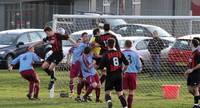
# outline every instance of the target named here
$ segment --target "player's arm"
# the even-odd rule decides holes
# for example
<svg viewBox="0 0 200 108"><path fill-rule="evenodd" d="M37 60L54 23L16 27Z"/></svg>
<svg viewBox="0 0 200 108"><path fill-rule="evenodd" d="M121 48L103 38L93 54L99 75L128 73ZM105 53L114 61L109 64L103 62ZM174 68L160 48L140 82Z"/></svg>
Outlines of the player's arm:
<svg viewBox="0 0 200 108"><path fill-rule="evenodd" d="M67 56L67 64L70 64L70 61L72 57L72 48L68 51Z"/></svg>
<svg viewBox="0 0 200 108"><path fill-rule="evenodd" d="M17 62L18 64L20 60L20 56L19 56L13 60L9 63L8 69L10 72L13 68L13 66L17 64Z"/></svg>
<svg viewBox="0 0 200 108"><path fill-rule="evenodd" d="M33 61L36 62L42 62L42 59L35 53L33 53Z"/></svg>
<svg viewBox="0 0 200 108"><path fill-rule="evenodd" d="M61 40L69 40L72 44L76 45L77 44L76 41L71 38L69 38L71 37L67 34L63 35L59 35L61 36Z"/></svg>
<svg viewBox="0 0 200 108"><path fill-rule="evenodd" d="M96 61L94 59L93 61L88 67L89 69L93 67L94 65L95 67Z"/></svg>
<svg viewBox="0 0 200 108"><path fill-rule="evenodd" d="M100 61L100 64L98 68L101 70L105 69L103 68L106 67L107 62L106 64L106 57L105 53Z"/></svg>
<svg viewBox="0 0 200 108"><path fill-rule="evenodd" d="M199 55L194 58L196 61L196 63L197 65L191 69L186 70L185 74L189 74L193 72L195 70L200 69L200 55Z"/></svg>
<svg viewBox="0 0 200 108"><path fill-rule="evenodd" d="M123 68L122 72L125 72L127 70L129 63L127 59L126 58L123 53L121 53L122 55L122 61L124 65Z"/></svg>
<svg viewBox="0 0 200 108"><path fill-rule="evenodd" d="M142 71L142 65L139 55L137 53L136 58L136 67L139 73L140 72Z"/></svg>
<svg viewBox="0 0 200 108"><path fill-rule="evenodd" d="M116 42L115 47L115 48L120 51L120 47L118 41L118 40L115 36L114 38Z"/></svg>

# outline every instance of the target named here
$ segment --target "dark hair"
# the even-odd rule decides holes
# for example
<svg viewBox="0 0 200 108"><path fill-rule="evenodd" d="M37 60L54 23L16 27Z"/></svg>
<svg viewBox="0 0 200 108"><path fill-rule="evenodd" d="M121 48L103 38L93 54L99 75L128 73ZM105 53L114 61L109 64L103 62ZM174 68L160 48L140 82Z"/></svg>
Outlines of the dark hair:
<svg viewBox="0 0 200 108"><path fill-rule="evenodd" d="M97 28L93 30L93 35L97 35L98 32L100 32L99 28Z"/></svg>
<svg viewBox="0 0 200 108"><path fill-rule="evenodd" d="M126 40L125 43L125 47L130 48L132 47L132 41L130 40Z"/></svg>
<svg viewBox="0 0 200 108"><path fill-rule="evenodd" d="M109 48L113 48L115 44L115 39L111 38L110 37L107 41L107 44Z"/></svg>
<svg viewBox="0 0 200 108"><path fill-rule="evenodd" d="M198 40L198 41L200 45L200 38L198 37L196 37L192 38Z"/></svg>
<svg viewBox="0 0 200 108"><path fill-rule="evenodd" d="M200 42L196 39L192 39L192 43L195 48L198 47L199 43Z"/></svg>
<svg viewBox="0 0 200 108"><path fill-rule="evenodd" d="M86 32L83 32L81 35L82 38L85 34L89 34Z"/></svg>
<svg viewBox="0 0 200 108"><path fill-rule="evenodd" d="M110 29L110 24L104 24L103 30L104 29L105 31L109 31Z"/></svg>
<svg viewBox="0 0 200 108"><path fill-rule="evenodd" d="M85 54L89 54L91 52L91 48L89 47L85 47L83 53Z"/></svg>
<svg viewBox="0 0 200 108"><path fill-rule="evenodd" d="M53 31L51 27L48 26L44 28L45 33L47 31Z"/></svg>

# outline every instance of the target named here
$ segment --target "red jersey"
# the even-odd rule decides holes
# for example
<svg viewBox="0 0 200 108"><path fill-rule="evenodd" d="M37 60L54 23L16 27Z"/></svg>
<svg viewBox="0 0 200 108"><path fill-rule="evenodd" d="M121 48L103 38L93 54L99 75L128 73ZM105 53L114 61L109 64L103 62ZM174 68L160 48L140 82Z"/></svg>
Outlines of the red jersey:
<svg viewBox="0 0 200 108"><path fill-rule="evenodd" d="M192 54L189 60L189 67L190 69L194 67L200 63L200 52L197 50L195 50Z"/></svg>

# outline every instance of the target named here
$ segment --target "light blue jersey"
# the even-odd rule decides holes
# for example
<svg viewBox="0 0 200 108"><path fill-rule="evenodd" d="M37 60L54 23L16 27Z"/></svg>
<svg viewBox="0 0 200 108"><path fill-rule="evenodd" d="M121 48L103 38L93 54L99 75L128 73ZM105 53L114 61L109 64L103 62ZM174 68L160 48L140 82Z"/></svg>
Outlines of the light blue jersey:
<svg viewBox="0 0 200 108"><path fill-rule="evenodd" d="M25 53L20 55L16 58L13 60L12 60L10 64L12 65L16 65L18 62L20 65L19 69L20 73L22 71L33 69L32 64L35 62L40 62L40 57L36 54L32 52L27 52Z"/></svg>
<svg viewBox="0 0 200 108"><path fill-rule="evenodd" d="M81 42L78 47L73 50L73 56L72 63L75 63L78 59L79 61L80 56L81 56L83 51L85 47L89 46L89 43L85 43Z"/></svg>
<svg viewBox="0 0 200 108"><path fill-rule="evenodd" d="M88 68L89 65L93 63L93 59L91 58L94 56L90 55L87 55L89 56L82 55L79 60L80 64L81 64L81 68L82 74L85 80L88 76L92 76L96 74L96 71L94 66L93 66L90 68Z"/></svg>
<svg viewBox="0 0 200 108"><path fill-rule="evenodd" d="M141 71L142 69L142 65L138 54L136 54L138 53L129 49L127 49L123 51L123 53L129 62L129 65L127 70L125 71L128 73L137 73Z"/></svg>

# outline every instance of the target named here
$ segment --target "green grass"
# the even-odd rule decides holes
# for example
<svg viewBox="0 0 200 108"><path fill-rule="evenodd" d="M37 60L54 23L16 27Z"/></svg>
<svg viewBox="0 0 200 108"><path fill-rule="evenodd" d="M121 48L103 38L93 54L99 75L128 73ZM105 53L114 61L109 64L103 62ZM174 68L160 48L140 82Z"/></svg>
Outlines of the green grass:
<svg viewBox="0 0 200 108"><path fill-rule="evenodd" d="M79 103L75 102L73 98L61 98L59 97L57 92L60 90L68 90L67 85L68 84L64 85L65 81L61 81L59 80L57 81L57 85L59 89L57 89L55 98L49 98L49 93L47 89L47 85L49 80L47 76L44 72L39 69L40 70L38 70L41 81L40 101L29 101L25 96L27 92L28 88L28 84L25 80L21 78L20 74L16 71L10 72L6 71L0 71L0 108L106 108L106 107L105 103L100 103L96 104L95 102L83 103ZM136 93L136 95L134 101L134 108L190 108L193 104L193 99L192 97L187 91L185 83L185 79L180 75L172 75L168 74L158 78L159 77L148 77L148 75L144 74L140 74L138 77L138 87ZM167 100L162 97L162 91L161 86L164 84L181 84L181 89L179 99ZM113 91L112 99L113 97L114 108L122 108L118 99L114 92ZM58 78L68 80L67 73L68 72L62 72L62 76L61 71ZM104 93L103 88L102 89L101 98L103 101ZM93 94L93 99L95 96L95 94Z"/></svg>

